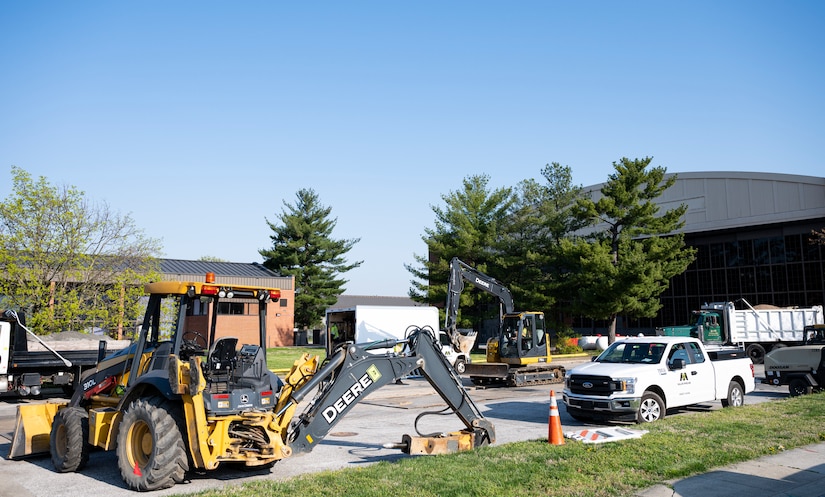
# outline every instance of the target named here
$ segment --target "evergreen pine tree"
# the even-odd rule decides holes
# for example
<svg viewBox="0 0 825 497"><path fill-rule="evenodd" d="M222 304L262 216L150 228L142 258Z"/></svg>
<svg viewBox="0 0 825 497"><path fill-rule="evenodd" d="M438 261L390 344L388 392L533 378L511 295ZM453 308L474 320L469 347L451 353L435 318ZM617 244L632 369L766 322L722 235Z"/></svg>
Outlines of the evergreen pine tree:
<svg viewBox="0 0 825 497"><path fill-rule="evenodd" d="M316 192L311 189L302 189L297 192L295 206L284 201L285 208L278 216L279 224L266 220L274 234L270 236L272 248L259 250L259 254L264 258L264 266L282 275L295 277L295 327L306 329L321 322L327 308L335 303L339 295L343 293L346 280L340 278L341 274L360 266L363 261L348 263L343 256L361 239L338 240L331 238L338 219L330 218L331 208L322 205Z"/></svg>
<svg viewBox="0 0 825 497"><path fill-rule="evenodd" d="M694 258L695 249L685 247L683 234L678 231L684 226L683 217L687 209L685 204L660 214L658 205L654 201L676 182L676 175L667 176L665 167L648 168L652 158L630 160L624 157L617 163L613 163L615 171L601 189L599 199L583 197L576 203L575 214L578 219L592 223L595 231L587 237L562 241L562 247L566 257L568 270L565 277L573 309L583 315L596 319L608 319L609 343L615 341L617 316L621 314L630 317L654 317L661 307L658 297L667 288L672 277L685 271Z"/></svg>

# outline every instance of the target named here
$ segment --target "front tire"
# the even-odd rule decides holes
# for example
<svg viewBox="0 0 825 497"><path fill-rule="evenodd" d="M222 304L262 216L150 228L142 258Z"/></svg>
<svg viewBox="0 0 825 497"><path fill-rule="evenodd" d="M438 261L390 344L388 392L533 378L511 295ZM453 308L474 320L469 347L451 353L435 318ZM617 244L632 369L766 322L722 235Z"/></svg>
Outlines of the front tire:
<svg viewBox="0 0 825 497"><path fill-rule="evenodd" d="M82 407L67 407L62 409L55 415L52 425L50 437L50 449L51 459L56 470L62 473L79 471L87 464L89 457L89 446L88 441L89 427L88 414Z"/></svg>
<svg viewBox="0 0 825 497"><path fill-rule="evenodd" d="M117 443L118 465L123 479L129 488L138 491L150 491L168 488L183 481L189 468L185 444L179 425L180 410L169 401L161 397L152 397L147 399L138 399L132 402L126 411L120 425Z"/></svg>
<svg viewBox="0 0 825 497"><path fill-rule="evenodd" d="M454 368L458 374L464 374L466 370L466 363L464 359L460 358L456 360L454 364Z"/></svg>
<svg viewBox="0 0 825 497"><path fill-rule="evenodd" d="M745 396L743 388L739 382L732 380L729 385L728 394L726 398L721 401L722 407L739 407L744 405L744 396Z"/></svg>
<svg viewBox="0 0 825 497"><path fill-rule="evenodd" d="M648 423L664 418L666 414L666 409L665 404L661 397L655 393L651 392L646 392L642 397L637 415L637 423Z"/></svg>

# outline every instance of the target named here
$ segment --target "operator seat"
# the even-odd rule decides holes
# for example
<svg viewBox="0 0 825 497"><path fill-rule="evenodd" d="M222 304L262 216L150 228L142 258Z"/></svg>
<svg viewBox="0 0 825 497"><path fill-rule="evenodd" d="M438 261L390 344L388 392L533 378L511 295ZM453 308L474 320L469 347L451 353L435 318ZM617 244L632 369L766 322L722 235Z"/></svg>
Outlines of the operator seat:
<svg viewBox="0 0 825 497"><path fill-rule="evenodd" d="M267 389L273 389L271 373L267 368L263 349L256 345L243 345L239 351L232 375L231 382L236 386L250 388L254 390Z"/></svg>
<svg viewBox="0 0 825 497"><path fill-rule="evenodd" d="M233 337L222 337L215 341L209 353L207 360L207 366L208 376L215 381L228 381L230 375L235 365L237 354L236 349L239 338Z"/></svg>

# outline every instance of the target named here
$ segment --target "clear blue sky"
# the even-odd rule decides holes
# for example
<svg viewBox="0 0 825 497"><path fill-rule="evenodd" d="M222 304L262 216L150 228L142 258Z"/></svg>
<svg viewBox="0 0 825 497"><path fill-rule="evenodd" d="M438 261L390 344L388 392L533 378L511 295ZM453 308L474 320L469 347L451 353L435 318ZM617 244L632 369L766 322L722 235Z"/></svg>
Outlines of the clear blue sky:
<svg viewBox="0 0 825 497"><path fill-rule="evenodd" d="M556 162L573 167L575 183L586 186L606 181L616 159L651 156L669 171L753 171L825 176L825 1L689 1L353 2L198 1L82 2L6 0L0 3L0 199L9 195L12 164L55 185L73 185L122 214L130 214L147 235L162 240L165 258L195 259L208 255L236 262L262 261L257 250L271 246L266 219L274 220L300 188L313 188L337 219L335 238L361 238L347 258L365 263L347 274L346 294L406 295L411 277L403 265L426 253L423 230L434 225L433 209L470 174L488 173L492 187L515 186L521 179L538 178L545 163Z"/></svg>

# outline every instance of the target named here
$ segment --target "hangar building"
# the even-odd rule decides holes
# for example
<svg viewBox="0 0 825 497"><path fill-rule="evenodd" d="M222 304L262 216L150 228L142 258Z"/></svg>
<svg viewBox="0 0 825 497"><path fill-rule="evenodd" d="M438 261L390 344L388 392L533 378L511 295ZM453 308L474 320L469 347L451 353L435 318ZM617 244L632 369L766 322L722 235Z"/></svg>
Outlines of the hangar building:
<svg viewBox="0 0 825 497"><path fill-rule="evenodd" d="M686 244L697 249L697 258L683 274L672 279L670 287L661 297L663 307L655 319L621 319L616 332L632 334L652 331L655 327L686 324L691 312L707 302L732 301L744 298L752 305L764 304L802 307L825 304L825 246L814 243L812 232L825 229L825 178L775 173L733 172L692 172L678 173L676 183L662 195L657 202L663 211L686 203L688 207L683 230ZM591 320L578 320L572 326L582 333L601 332L605 323ZM602 184L584 188L597 198Z"/></svg>

